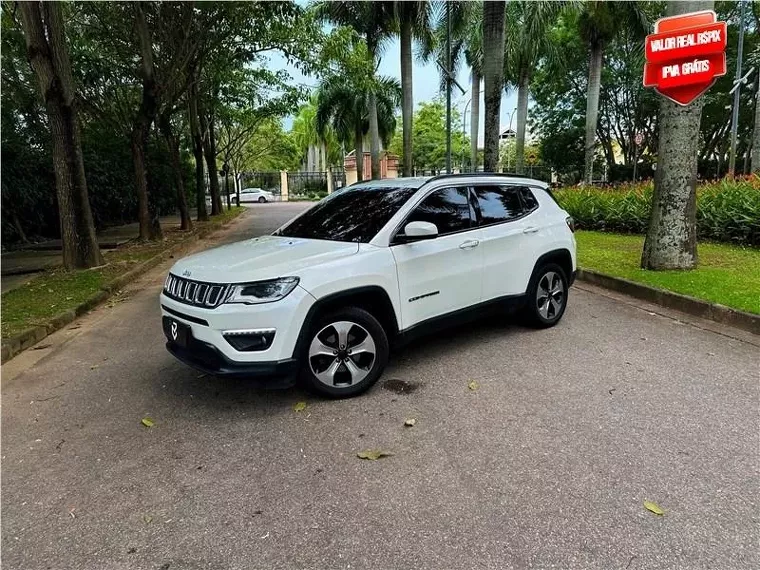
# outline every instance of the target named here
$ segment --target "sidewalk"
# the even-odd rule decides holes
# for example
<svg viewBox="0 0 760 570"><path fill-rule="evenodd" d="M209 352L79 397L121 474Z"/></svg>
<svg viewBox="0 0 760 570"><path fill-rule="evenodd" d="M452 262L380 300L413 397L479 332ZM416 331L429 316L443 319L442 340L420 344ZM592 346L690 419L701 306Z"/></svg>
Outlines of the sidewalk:
<svg viewBox="0 0 760 570"><path fill-rule="evenodd" d="M61 263L61 239L55 239L33 244L21 249L2 253L0 268L0 293L4 293L19 287L34 278L37 274ZM106 251L113 249L139 236L139 224L135 222L129 224L111 227L105 229L97 235L101 250ZM160 217L162 228L166 229L181 224L178 214ZM195 219L195 213L191 211L191 216Z"/></svg>

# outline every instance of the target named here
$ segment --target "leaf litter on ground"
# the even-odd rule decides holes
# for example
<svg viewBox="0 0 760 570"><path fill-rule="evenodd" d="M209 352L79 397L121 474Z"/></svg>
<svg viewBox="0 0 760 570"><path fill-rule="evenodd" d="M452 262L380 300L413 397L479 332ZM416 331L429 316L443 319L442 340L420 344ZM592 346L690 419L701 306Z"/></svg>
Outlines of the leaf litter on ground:
<svg viewBox="0 0 760 570"><path fill-rule="evenodd" d="M307 403L303 401L301 401L294 404L293 409L295 412L299 412L304 411L307 407Z"/></svg>
<svg viewBox="0 0 760 570"><path fill-rule="evenodd" d="M144 426L149 428L154 426L155 422L150 418L146 417L141 420L141 422Z"/></svg>
<svg viewBox="0 0 760 570"><path fill-rule="evenodd" d="M646 509L657 515L661 516L665 514L664 510L655 503L650 501L645 500L643 504Z"/></svg>
<svg viewBox="0 0 760 570"><path fill-rule="evenodd" d="M468 388L472 391L474 391L478 389L479 387L479 385L477 381L473 380L468 383Z"/></svg>
<svg viewBox="0 0 760 570"><path fill-rule="evenodd" d="M416 423L417 420L413 418L411 418L405 420L404 425L407 427L413 427Z"/></svg>
<svg viewBox="0 0 760 570"><path fill-rule="evenodd" d="M377 460L383 457L390 456L394 454L387 451L376 449L369 449L357 453L357 457L367 460Z"/></svg>

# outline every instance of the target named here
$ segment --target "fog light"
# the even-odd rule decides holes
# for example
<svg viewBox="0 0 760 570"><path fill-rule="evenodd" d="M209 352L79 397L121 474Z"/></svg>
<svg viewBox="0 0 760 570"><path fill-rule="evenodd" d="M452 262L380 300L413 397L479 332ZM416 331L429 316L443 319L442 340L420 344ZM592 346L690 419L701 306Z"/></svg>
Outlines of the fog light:
<svg viewBox="0 0 760 570"><path fill-rule="evenodd" d="M238 330L224 331L223 335L226 341L234 348L238 351L245 352L260 351L267 350L272 344L275 334L275 329L255 329L253 330Z"/></svg>

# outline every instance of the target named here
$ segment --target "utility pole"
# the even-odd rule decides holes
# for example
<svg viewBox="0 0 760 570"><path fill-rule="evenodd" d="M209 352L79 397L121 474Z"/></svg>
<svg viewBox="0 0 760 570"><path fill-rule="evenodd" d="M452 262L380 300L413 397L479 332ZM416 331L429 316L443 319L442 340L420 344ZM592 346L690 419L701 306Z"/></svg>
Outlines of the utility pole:
<svg viewBox="0 0 760 570"><path fill-rule="evenodd" d="M463 121L463 126L462 131L463 135L462 142L462 165L461 172L465 172L465 153L466 127L466 120L469 107L472 101L472 97L466 103L462 121ZM470 171L474 171L472 165Z"/></svg>
<svg viewBox="0 0 760 570"><path fill-rule="evenodd" d="M447 71L446 88L446 167L448 175L452 173L451 160L451 12L450 3L446 2L446 22L447 26L446 47L446 67Z"/></svg>
<svg viewBox="0 0 760 570"><path fill-rule="evenodd" d="M746 3L744 0L740 0L739 31L739 35L737 57L737 63L735 79L732 121L731 130L730 150L728 174L732 179L735 174L736 150L739 114L740 94L740 83L742 80L742 64L745 22L745 11Z"/></svg>

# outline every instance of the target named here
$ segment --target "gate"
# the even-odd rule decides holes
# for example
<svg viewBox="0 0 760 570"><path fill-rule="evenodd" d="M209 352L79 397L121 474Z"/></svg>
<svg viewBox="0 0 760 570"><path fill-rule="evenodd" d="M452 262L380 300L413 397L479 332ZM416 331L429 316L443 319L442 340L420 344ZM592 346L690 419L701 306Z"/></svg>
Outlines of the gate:
<svg viewBox="0 0 760 570"><path fill-rule="evenodd" d="M288 194L289 200L318 200L327 195L327 172L288 172Z"/></svg>
<svg viewBox="0 0 760 570"><path fill-rule="evenodd" d="M247 172L241 174L241 189L250 188L259 188L271 192L277 201L281 199L281 180L279 171L271 171L269 172Z"/></svg>
<svg viewBox="0 0 760 570"><path fill-rule="evenodd" d="M346 186L346 176L345 169L341 168L339 169L335 169L331 171L332 183L332 191L334 192Z"/></svg>

